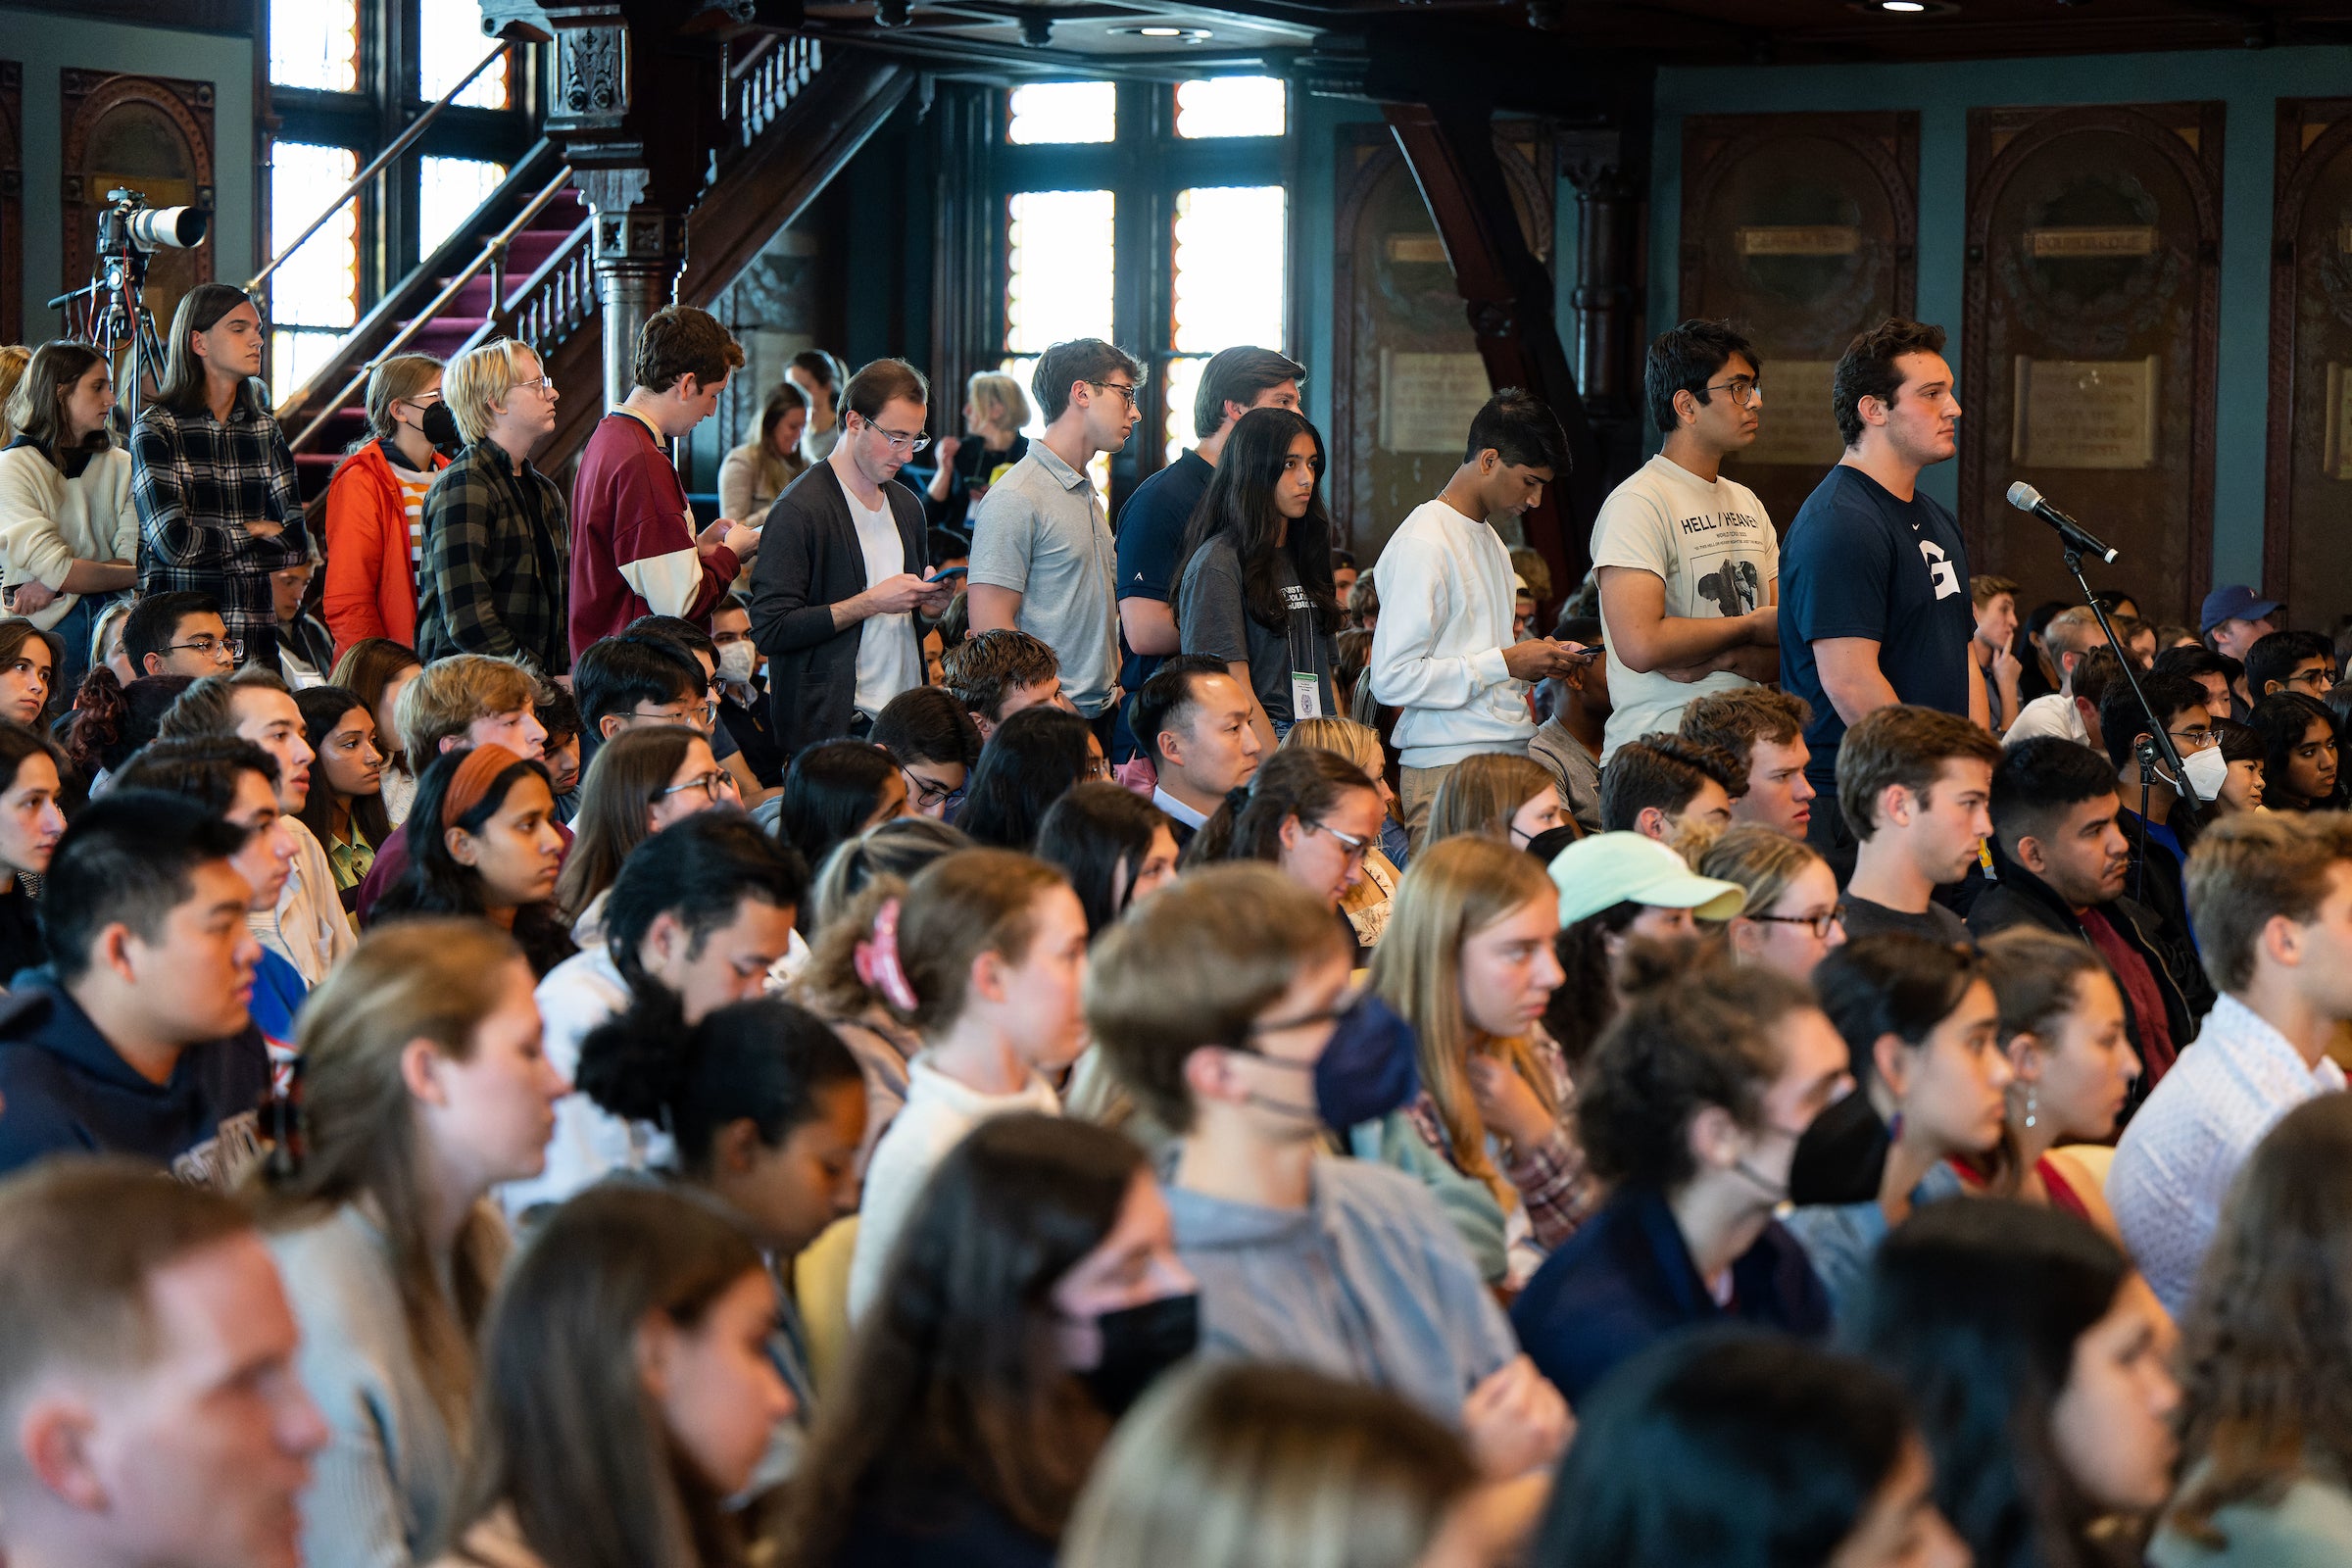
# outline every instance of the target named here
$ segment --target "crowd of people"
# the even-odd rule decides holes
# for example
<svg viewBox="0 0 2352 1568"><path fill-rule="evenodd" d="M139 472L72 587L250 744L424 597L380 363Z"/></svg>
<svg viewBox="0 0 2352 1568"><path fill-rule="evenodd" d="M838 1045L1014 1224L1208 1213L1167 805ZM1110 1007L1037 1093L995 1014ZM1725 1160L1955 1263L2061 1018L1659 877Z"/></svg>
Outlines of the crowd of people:
<svg viewBox="0 0 2352 1568"><path fill-rule="evenodd" d="M1569 468L1559 421L1524 391L1497 393L1470 423L1459 468L1360 564L1331 517L1298 363L1247 346L1205 364L1188 451L1107 514L1088 468L1134 434L1142 362L1098 339L1049 349L1028 385L983 373L943 440L915 366L800 355L719 472L720 515L699 522L675 457L745 362L723 325L691 307L656 312L567 484L532 466L560 392L524 343L375 366L364 438L309 510L260 386L261 319L240 290L203 284L180 303L161 389L121 443L105 358L57 341L23 365L0 474L0 1554L14 1565L958 1568L1652 1568L1699 1562L1792 1568L2204 1568L2352 1560L2352 819L2340 814L2341 654L2250 587L2217 589L2194 630L2155 624L2128 593L2021 612L1919 477L1954 453L1960 411L1937 328L1896 318L1856 337L1833 381L1845 457L1785 523L1726 471L1765 418L1763 362L1731 326L1690 320L1651 344L1644 390L1663 446L1600 508L1589 575L1542 632L1549 572L1503 537Z"/></svg>

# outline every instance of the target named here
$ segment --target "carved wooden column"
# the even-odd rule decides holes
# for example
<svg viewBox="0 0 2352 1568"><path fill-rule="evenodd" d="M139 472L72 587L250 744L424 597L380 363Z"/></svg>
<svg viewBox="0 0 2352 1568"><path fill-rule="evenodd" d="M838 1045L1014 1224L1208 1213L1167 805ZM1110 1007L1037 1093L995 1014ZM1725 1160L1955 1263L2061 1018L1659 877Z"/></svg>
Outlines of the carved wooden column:
<svg viewBox="0 0 2352 1568"><path fill-rule="evenodd" d="M1628 345L1639 303L1632 220L1638 199L1637 181L1617 160L1602 162L1568 161L1562 172L1576 190L1579 219L1575 288L1570 299L1575 313L1576 376L1587 413L1596 419L1619 419L1633 413L1640 396L1632 381Z"/></svg>

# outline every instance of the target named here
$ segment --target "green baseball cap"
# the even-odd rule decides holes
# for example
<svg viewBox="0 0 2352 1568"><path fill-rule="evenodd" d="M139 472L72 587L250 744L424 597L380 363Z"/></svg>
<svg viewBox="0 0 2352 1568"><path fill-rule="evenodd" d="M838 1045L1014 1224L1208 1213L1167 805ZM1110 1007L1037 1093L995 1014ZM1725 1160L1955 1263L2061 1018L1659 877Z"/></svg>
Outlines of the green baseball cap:
<svg viewBox="0 0 2352 1568"><path fill-rule="evenodd" d="M1559 892L1559 922L1564 927L1626 901L1654 907L1690 909L1697 918L1723 921L1742 911L1748 895L1740 885L1696 875L1674 850L1655 840L1634 832L1616 831L1590 836L1571 844L1549 862L1548 873Z"/></svg>

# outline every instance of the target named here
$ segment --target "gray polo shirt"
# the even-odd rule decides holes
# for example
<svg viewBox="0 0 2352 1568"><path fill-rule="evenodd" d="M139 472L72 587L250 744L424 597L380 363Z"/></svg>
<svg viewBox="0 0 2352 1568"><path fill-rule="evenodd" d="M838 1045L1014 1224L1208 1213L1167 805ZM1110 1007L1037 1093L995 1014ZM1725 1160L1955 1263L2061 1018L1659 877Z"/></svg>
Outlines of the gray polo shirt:
<svg viewBox="0 0 2352 1568"><path fill-rule="evenodd" d="M1027 455L995 483L974 510L969 581L1018 592L1024 597L1015 624L1051 647L1059 659L1063 691L1081 713L1093 718L1111 703L1117 674L1114 544L1107 519L1086 474L1072 468L1040 441L1031 441Z"/></svg>

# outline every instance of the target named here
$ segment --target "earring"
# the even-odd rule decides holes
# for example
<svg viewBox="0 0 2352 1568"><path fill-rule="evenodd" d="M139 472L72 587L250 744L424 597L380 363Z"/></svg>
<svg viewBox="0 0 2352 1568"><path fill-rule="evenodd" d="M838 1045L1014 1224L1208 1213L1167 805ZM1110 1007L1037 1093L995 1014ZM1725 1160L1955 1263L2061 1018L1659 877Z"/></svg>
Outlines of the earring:
<svg viewBox="0 0 2352 1568"><path fill-rule="evenodd" d="M2029 1087L2026 1093L2026 1107L2025 1126L2030 1129L2036 1125L2037 1117L2037 1097L2034 1088Z"/></svg>

